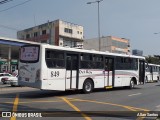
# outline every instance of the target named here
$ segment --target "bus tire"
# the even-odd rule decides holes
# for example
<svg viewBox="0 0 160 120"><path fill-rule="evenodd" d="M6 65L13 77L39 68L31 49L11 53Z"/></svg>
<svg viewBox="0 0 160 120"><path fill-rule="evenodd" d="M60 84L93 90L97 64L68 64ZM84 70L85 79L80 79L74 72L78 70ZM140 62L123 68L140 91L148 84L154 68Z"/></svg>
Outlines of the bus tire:
<svg viewBox="0 0 160 120"><path fill-rule="evenodd" d="M131 79L129 88L132 89L133 89L135 85L134 80Z"/></svg>
<svg viewBox="0 0 160 120"><path fill-rule="evenodd" d="M87 94L88 93L92 92L94 87L92 80L88 79L86 79L83 85L83 93Z"/></svg>

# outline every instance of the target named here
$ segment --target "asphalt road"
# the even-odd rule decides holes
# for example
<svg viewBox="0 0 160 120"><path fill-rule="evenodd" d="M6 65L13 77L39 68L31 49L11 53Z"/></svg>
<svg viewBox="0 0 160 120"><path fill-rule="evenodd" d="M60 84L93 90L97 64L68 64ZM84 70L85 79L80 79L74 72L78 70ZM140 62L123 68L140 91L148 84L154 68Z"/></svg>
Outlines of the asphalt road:
<svg viewBox="0 0 160 120"><path fill-rule="evenodd" d="M43 119L52 120L93 120L123 120L123 119L127 120L134 119L132 120L138 119L137 120L141 119L148 120L157 118L156 116L160 110L160 83L149 83L142 85L136 86L136 88L131 90L124 88L112 89L108 90L100 89L95 90L92 94L83 94L79 91L68 91L64 92L54 91L42 91L37 89L25 87L10 87L10 85L2 85L0 82L0 112L3 112L4 117L8 111L8 118L3 117L2 120L45 120ZM11 113L19 116L15 117L9 117L10 112L14 112L18 114Z"/></svg>

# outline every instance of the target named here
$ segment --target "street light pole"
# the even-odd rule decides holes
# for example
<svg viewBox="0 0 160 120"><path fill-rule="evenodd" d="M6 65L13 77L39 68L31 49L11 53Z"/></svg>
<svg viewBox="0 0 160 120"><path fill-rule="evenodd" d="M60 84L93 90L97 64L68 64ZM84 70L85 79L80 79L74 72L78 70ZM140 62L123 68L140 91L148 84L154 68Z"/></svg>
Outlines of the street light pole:
<svg viewBox="0 0 160 120"><path fill-rule="evenodd" d="M99 10L100 12L99 7L99 3L103 1L104 0L96 0L98 1L91 2L87 2L87 4L97 3L98 5L98 32L99 46L99 52L101 49L101 44L100 31L100 14Z"/></svg>

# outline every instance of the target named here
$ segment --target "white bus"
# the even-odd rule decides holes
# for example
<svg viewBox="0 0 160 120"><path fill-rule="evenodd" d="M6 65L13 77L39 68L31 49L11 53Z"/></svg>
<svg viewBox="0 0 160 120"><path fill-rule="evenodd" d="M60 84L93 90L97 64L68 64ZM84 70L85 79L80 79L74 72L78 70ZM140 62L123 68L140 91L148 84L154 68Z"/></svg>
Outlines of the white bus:
<svg viewBox="0 0 160 120"><path fill-rule="evenodd" d="M22 46L20 50L19 73L19 83L20 85L38 88L42 90L58 90L62 91L69 90L77 90L82 89L84 93L89 93L95 88L105 88L120 87L127 86L131 88L141 83L144 83L145 75L145 58L138 56L126 55L111 53L87 50L71 48L67 48L63 47L50 45L46 44L42 44L38 45L28 45Z"/></svg>
<svg viewBox="0 0 160 120"><path fill-rule="evenodd" d="M145 76L146 82L158 82L160 75L160 65L154 64L149 64L151 63L147 64L146 65L146 69Z"/></svg>

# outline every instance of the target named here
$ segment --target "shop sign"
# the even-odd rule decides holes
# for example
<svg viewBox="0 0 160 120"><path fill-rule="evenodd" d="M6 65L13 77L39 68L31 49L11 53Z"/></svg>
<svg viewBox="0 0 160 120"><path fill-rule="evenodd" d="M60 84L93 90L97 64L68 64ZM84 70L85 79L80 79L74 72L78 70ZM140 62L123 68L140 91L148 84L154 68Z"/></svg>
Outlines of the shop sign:
<svg viewBox="0 0 160 120"><path fill-rule="evenodd" d="M11 64L14 65L18 64L18 61L16 60L11 60Z"/></svg>

